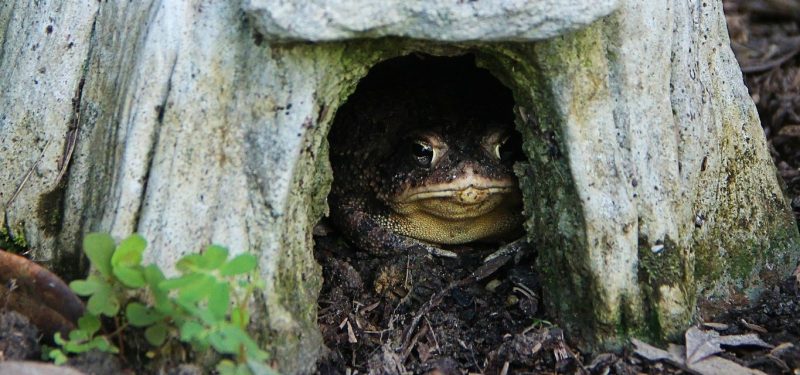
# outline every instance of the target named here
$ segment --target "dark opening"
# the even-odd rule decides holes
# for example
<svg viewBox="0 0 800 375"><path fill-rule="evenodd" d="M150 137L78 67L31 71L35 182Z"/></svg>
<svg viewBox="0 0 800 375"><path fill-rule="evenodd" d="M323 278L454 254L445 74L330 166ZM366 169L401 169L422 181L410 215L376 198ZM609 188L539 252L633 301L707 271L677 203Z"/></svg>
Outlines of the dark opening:
<svg viewBox="0 0 800 375"><path fill-rule="evenodd" d="M487 278L454 286L485 265L483 257L523 235L521 198L512 166L522 160L521 137L514 129L513 94L486 70L476 66L474 56L442 57L417 54L388 60L373 67L338 111L328 138L334 180L328 202L332 215L315 230L316 256L323 268L324 283L320 298L319 324L327 345L333 353L320 369L342 372L346 368L370 369L369 359L388 342L402 355L405 368L416 373L432 370L445 359L453 360L455 368L471 371L488 371L482 364L504 340L503 334L522 330L539 309L539 289L530 257L520 256L487 273ZM426 308L424 326L412 318ZM443 253L431 252L430 248L441 249Z"/></svg>
<svg viewBox="0 0 800 375"><path fill-rule="evenodd" d="M447 102L464 105L460 108L484 119L509 123L513 121L512 111L514 103L511 91L503 85L487 70L476 66L474 55L467 55L452 57L438 57L427 55L415 54L387 60L374 66L366 77L360 81L357 89L339 111L339 115L355 109L351 106L363 105L364 96L380 95L384 99L394 99L392 103L372 103L384 108L393 107L398 108L398 104L410 104L422 111L428 111L431 116L446 109L431 108L432 104ZM410 92L421 96L407 97Z"/></svg>

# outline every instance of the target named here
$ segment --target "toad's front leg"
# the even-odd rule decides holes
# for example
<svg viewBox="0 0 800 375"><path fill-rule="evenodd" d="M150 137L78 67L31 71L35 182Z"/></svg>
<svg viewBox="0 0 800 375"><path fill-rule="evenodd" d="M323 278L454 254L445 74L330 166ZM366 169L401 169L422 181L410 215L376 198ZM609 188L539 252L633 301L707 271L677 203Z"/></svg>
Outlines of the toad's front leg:
<svg viewBox="0 0 800 375"><path fill-rule="evenodd" d="M346 236L359 248L372 254L382 256L420 252L428 253L435 256L455 258L457 254L451 251L445 250L431 244L399 234L390 229L390 223L387 215L367 209L366 201L360 200L345 200L332 205L331 216L337 226L344 231Z"/></svg>

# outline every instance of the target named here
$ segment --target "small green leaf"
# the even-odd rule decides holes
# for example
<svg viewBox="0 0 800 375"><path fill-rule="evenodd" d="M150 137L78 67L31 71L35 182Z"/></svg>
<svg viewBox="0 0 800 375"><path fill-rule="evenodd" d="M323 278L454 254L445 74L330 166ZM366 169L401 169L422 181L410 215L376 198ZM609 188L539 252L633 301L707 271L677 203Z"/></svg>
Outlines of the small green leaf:
<svg viewBox="0 0 800 375"><path fill-rule="evenodd" d="M188 254L179 259L176 265L176 269L183 273L189 273L204 268L205 259L199 254Z"/></svg>
<svg viewBox="0 0 800 375"><path fill-rule="evenodd" d="M90 335L92 335L98 331L101 327L101 323L98 317L94 315L90 314L84 314L78 321L78 325L79 329L86 332Z"/></svg>
<svg viewBox="0 0 800 375"><path fill-rule="evenodd" d="M121 265L113 268L113 272L114 274L122 284L130 288L140 288L145 285L145 281L141 266L130 267Z"/></svg>
<svg viewBox="0 0 800 375"><path fill-rule="evenodd" d="M173 311L173 305L170 301L168 295L168 290L160 288L160 285L165 279L163 272L156 266L151 264L143 268L143 273L145 281L149 287L153 297L155 310L167 315L172 315Z"/></svg>
<svg viewBox="0 0 800 375"><path fill-rule="evenodd" d="M188 342L195 339L199 337L202 331L204 331L204 327L198 323L193 321L188 321L180 326L180 337L181 341Z"/></svg>
<svg viewBox="0 0 800 375"><path fill-rule="evenodd" d="M104 352L113 353L118 353L118 348L110 343L106 337L102 336L97 336L89 343L89 347L97 349Z"/></svg>
<svg viewBox="0 0 800 375"><path fill-rule="evenodd" d="M249 324L249 315L246 309L242 309L236 306L231 313L231 322L235 325L244 328Z"/></svg>
<svg viewBox="0 0 800 375"><path fill-rule="evenodd" d="M212 342L212 335L209 336L209 341L215 349L221 353L234 354L238 354L242 347L244 347L247 357L255 361L265 361L270 356L266 352L260 349L258 345L245 331L238 327L230 324L222 324ZM223 350L232 350L227 352Z"/></svg>
<svg viewBox="0 0 800 375"><path fill-rule="evenodd" d="M65 344L65 340L62 337L60 332L56 332L54 335L54 341L57 345L62 346Z"/></svg>
<svg viewBox="0 0 800 375"><path fill-rule="evenodd" d="M209 295L216 280L212 277L207 275L202 275L196 281L180 289L178 297L180 301L191 303L199 301Z"/></svg>
<svg viewBox="0 0 800 375"><path fill-rule="evenodd" d="M113 239L109 234L103 233L90 233L83 239L83 246L84 252L89 259L92 266L100 272L103 276L108 277L111 275L111 258L115 248L115 243Z"/></svg>
<svg viewBox="0 0 800 375"><path fill-rule="evenodd" d="M187 286L196 282L204 276L201 274L190 274L182 276L165 280L159 283L159 288L165 290L170 290L182 288Z"/></svg>
<svg viewBox="0 0 800 375"><path fill-rule="evenodd" d="M121 242L112 255L111 262L113 268L121 266L129 267L141 265L142 255L146 247L146 242L143 237L137 234L134 234L121 241Z"/></svg>
<svg viewBox="0 0 800 375"><path fill-rule="evenodd" d="M239 342L234 337L230 336L227 332L219 331L213 331L208 335L208 340L212 347L218 352L224 354L234 354L238 353L239 349Z"/></svg>
<svg viewBox="0 0 800 375"><path fill-rule="evenodd" d="M163 319L162 315L154 310L138 302L131 302L126 307L126 315L130 324L136 327L143 327L148 326L159 320Z"/></svg>
<svg viewBox="0 0 800 375"><path fill-rule="evenodd" d="M172 300L168 298L166 292L153 292L154 300L154 304L153 308L158 312L164 316L171 316L175 320L181 320L181 312L177 310L175 305Z"/></svg>
<svg viewBox="0 0 800 375"><path fill-rule="evenodd" d="M213 325L219 322L210 311L206 308L202 308L198 307L195 303L191 302L187 302L182 300L179 298L175 300L175 303L183 309L187 314L193 318L200 319L204 324L209 325Z"/></svg>
<svg viewBox="0 0 800 375"><path fill-rule="evenodd" d="M167 326L163 322L159 322L147 328L144 333L146 339L151 345L156 346L160 346L165 341L167 334L168 330Z"/></svg>
<svg viewBox="0 0 800 375"><path fill-rule="evenodd" d="M239 363L237 366L235 375L253 375L249 367L246 363Z"/></svg>
<svg viewBox="0 0 800 375"><path fill-rule="evenodd" d="M113 292L111 286L107 284L103 284L89 299L87 303L87 311L96 316L105 315L111 317L116 315L119 310L119 302Z"/></svg>
<svg viewBox="0 0 800 375"><path fill-rule="evenodd" d="M200 319L204 323L208 325L213 325L219 323L221 320L216 317L210 310L206 308L207 309L197 309L191 314Z"/></svg>
<svg viewBox="0 0 800 375"><path fill-rule="evenodd" d="M52 349L48 354L49 358L53 360L55 364L60 366L67 362L68 359L64 352L59 349Z"/></svg>
<svg viewBox="0 0 800 375"><path fill-rule="evenodd" d="M214 245L209 245L202 254L202 258L204 259L204 269L209 270L213 270L218 268L224 263L228 256L228 250L222 246Z"/></svg>
<svg viewBox="0 0 800 375"><path fill-rule="evenodd" d="M232 361L227 359L223 359L217 364L216 368L217 372L221 375L236 375L237 368L236 364Z"/></svg>
<svg viewBox="0 0 800 375"><path fill-rule="evenodd" d="M91 275L85 280L76 280L72 281L69 285L72 290L77 294L83 296L89 296L95 293L100 289L104 287L109 287L107 283L102 279L95 275Z"/></svg>
<svg viewBox="0 0 800 375"><path fill-rule="evenodd" d="M222 283L218 282L213 285L208 302L208 308L217 320L223 320L225 317L229 307L230 302L229 287L227 283Z"/></svg>
<svg viewBox="0 0 800 375"><path fill-rule="evenodd" d="M257 262L256 257L251 254L245 253L246 254L241 254L235 257L220 267L219 271L221 276L231 276L243 274L251 271L256 268Z"/></svg>
<svg viewBox="0 0 800 375"><path fill-rule="evenodd" d="M143 267L143 273L146 283L152 287L150 288L158 288L159 283L165 280L165 276L158 266L151 264Z"/></svg>
<svg viewBox="0 0 800 375"><path fill-rule="evenodd" d="M90 350L90 346L87 344L75 341L69 340L71 341L66 342L63 348L66 352L71 353L82 353L87 351Z"/></svg>
<svg viewBox="0 0 800 375"><path fill-rule="evenodd" d="M81 329L75 329L69 332L69 341L77 342L82 341L88 340L90 336L90 334L85 331Z"/></svg>

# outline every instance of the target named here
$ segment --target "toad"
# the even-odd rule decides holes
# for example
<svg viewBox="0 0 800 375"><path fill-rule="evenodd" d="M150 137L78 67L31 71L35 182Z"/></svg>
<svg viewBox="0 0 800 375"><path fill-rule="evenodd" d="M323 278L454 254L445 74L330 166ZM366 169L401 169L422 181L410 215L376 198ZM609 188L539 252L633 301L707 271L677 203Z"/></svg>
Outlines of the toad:
<svg viewBox="0 0 800 375"><path fill-rule="evenodd" d="M334 180L329 198L332 222L359 248L375 255L387 255L419 250L443 256L457 256L454 252L443 250L442 246L470 243L506 241L521 236L522 208L520 191L512 167L521 157L520 137L513 129L511 119L499 117L483 103L467 93L457 80L431 85L428 79L400 79L391 84L361 87L341 109L330 135L330 151ZM386 86L392 86L394 94L389 93Z"/></svg>

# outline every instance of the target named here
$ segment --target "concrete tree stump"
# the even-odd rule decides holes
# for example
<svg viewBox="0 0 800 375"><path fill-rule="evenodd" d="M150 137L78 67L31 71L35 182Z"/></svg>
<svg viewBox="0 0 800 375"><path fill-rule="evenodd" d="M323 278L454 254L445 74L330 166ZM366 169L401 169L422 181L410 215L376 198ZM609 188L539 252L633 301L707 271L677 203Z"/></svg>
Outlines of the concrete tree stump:
<svg viewBox="0 0 800 375"><path fill-rule="evenodd" d="M63 271L78 268L80 238L89 231L107 231L119 238L136 231L150 240L148 260L169 268L179 257L213 242L226 245L234 252L257 251L268 289L256 299L263 308L259 338L286 374L311 372L323 346L315 319L322 272L313 258L311 228L325 213L331 177L326 136L337 109L376 62L415 52L452 56L469 53L514 92L517 120L529 161L517 169L524 194L527 236L536 244L548 311L584 349L617 348L628 335L661 340L679 334L696 316L697 301L756 295L765 283L788 274L800 255L797 229L775 173L753 103L747 93L729 44L720 1L549 0L500 2L283 0L130 2L53 1L0 3L0 194L2 239L31 247L34 258Z"/></svg>

